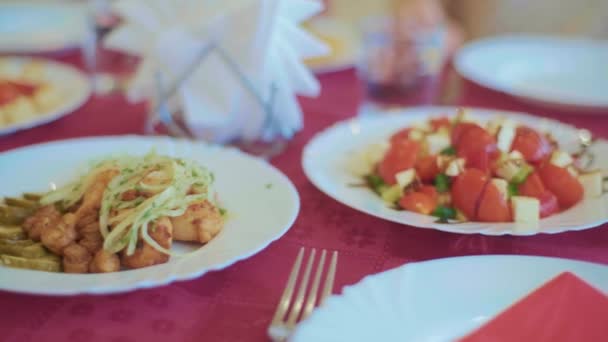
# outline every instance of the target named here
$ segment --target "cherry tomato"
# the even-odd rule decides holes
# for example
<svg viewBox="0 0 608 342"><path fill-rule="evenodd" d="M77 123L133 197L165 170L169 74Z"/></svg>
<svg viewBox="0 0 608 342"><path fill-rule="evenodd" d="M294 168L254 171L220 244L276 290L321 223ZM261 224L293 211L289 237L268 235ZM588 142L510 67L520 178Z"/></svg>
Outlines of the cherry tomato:
<svg viewBox="0 0 608 342"><path fill-rule="evenodd" d="M451 140L452 146L458 146L460 139L465 132L469 129L473 127L476 127L481 128L480 126L474 123L464 122L456 124L452 131L451 136Z"/></svg>
<svg viewBox="0 0 608 342"><path fill-rule="evenodd" d="M393 144L397 144L402 141L407 140L409 140L409 135L411 131L411 128L405 128L393 134L390 138L390 143Z"/></svg>
<svg viewBox="0 0 608 342"><path fill-rule="evenodd" d="M432 197L427 194L420 192L410 192L402 197L399 201L400 206L404 209L426 215L428 215L433 212L437 204L436 200L433 200Z"/></svg>
<svg viewBox="0 0 608 342"><path fill-rule="evenodd" d="M435 177L440 171L437 164L437 158L434 154L417 159L415 166L416 172L419 177L422 181L427 182L433 181Z"/></svg>
<svg viewBox="0 0 608 342"><path fill-rule="evenodd" d="M428 185L424 185L418 189L418 193L419 192L429 195L436 203L438 200L439 195L437 190L434 186Z"/></svg>
<svg viewBox="0 0 608 342"><path fill-rule="evenodd" d="M555 213L559 212L559 204L556 196L550 191L546 190L544 193L537 197L540 202L540 217L543 218L551 215Z"/></svg>
<svg viewBox="0 0 608 342"><path fill-rule="evenodd" d="M454 206L458 209L469 219L474 220L479 200L488 181L488 176L483 171L472 168L466 170L454 179L451 190L452 199Z"/></svg>
<svg viewBox="0 0 608 342"><path fill-rule="evenodd" d="M526 196L538 198L540 196L546 191L546 189L540 177L537 172L534 172L529 175L523 183L518 186L518 193L523 196Z"/></svg>
<svg viewBox="0 0 608 342"><path fill-rule="evenodd" d="M482 222L507 222L512 221L510 208L508 200L491 181L486 186L480 198L475 219Z"/></svg>
<svg viewBox="0 0 608 342"><path fill-rule="evenodd" d="M533 129L523 126L519 126L517 129L516 134L511 147L511 151L516 150L520 152L526 160L533 163L538 162L548 157L552 151L552 146L547 138Z"/></svg>
<svg viewBox="0 0 608 342"><path fill-rule="evenodd" d="M379 165L378 170L379 174L387 184L391 185L396 184L395 174L413 167L416 161L420 147L418 142L410 140L404 140L391 146L384 157L384 158Z"/></svg>
<svg viewBox="0 0 608 342"><path fill-rule="evenodd" d="M559 205L556 196L551 191L547 190L537 172L534 172L526 178L525 182L518 186L518 191L519 195L537 198L540 202L540 217L547 217L559 211Z"/></svg>
<svg viewBox="0 0 608 342"><path fill-rule="evenodd" d="M12 101L21 95L16 87L14 87L11 83L5 82L7 83L1 83L0 81L0 105L3 105Z"/></svg>
<svg viewBox="0 0 608 342"><path fill-rule="evenodd" d="M460 157L465 158L467 167L476 168L485 172L489 172L494 160L498 157L499 153L497 149L495 138L482 128L477 126L473 126L468 129L461 135L457 148L457 155Z"/></svg>
<svg viewBox="0 0 608 342"><path fill-rule="evenodd" d="M441 128L444 127L448 127L448 129L451 125L451 123L448 117L439 117L441 118L432 119L430 120L430 124L432 128L433 131L437 131Z"/></svg>
<svg viewBox="0 0 608 342"><path fill-rule="evenodd" d="M583 198L584 190L580 182L567 169L556 166L550 163L545 163L539 168L538 173L546 188L556 196L559 204L564 209L572 206L578 202Z"/></svg>

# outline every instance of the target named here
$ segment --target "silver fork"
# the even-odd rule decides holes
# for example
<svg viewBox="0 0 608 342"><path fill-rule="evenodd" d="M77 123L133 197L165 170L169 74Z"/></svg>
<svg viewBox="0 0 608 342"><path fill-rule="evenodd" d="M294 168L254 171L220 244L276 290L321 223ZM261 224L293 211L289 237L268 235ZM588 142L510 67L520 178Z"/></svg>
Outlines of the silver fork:
<svg viewBox="0 0 608 342"><path fill-rule="evenodd" d="M333 251L325 279L324 285L319 297L319 287L324 269L327 251L322 249L321 253L320 260L316 268L312 283L308 292L307 290L316 253L316 249L312 249L299 283L299 287L294 299L293 296L305 251L303 246L299 251L291 272L271 323L268 329L268 333L273 341L285 341L290 335L298 322L307 318L312 312L318 300L319 307L327 297L331 294L335 277L338 255L337 251Z"/></svg>

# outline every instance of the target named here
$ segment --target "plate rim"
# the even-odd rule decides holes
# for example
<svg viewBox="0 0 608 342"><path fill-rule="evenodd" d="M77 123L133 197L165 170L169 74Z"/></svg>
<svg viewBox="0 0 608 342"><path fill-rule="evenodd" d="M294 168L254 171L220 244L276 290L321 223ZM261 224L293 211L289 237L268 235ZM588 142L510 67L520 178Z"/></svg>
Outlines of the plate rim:
<svg viewBox="0 0 608 342"><path fill-rule="evenodd" d="M311 150L324 138L336 130L362 120L380 120L384 117L395 117L403 115L429 116L447 112L454 112L459 106L430 106L415 106L389 110L384 113L378 113L371 116L350 118L336 122L316 133L307 143L303 149L301 160L301 166L307 179L320 191L333 200L351 209L380 219L389 222L393 222L405 227L436 230L450 233L465 234L479 234L489 236L532 236L542 234L552 235L572 231L579 231L598 227L608 222L608 215L599 221L567 228L557 231L540 231L516 234L512 229L508 231L502 230L498 231L477 229L468 231L461 229L458 225L438 224L432 226L416 224L411 222L405 223L403 219L388 217L379 212L365 208L360 208L347 199L336 196L318 182L317 177L312 175L316 172L311 169ZM554 119L534 115L524 112L476 107L463 107L471 111L486 112L482 115L493 115L502 114L521 118L534 119L541 119L549 123L557 123L570 129L578 129L574 126ZM492 224L483 222L469 221L482 226ZM408 213L406 214L418 216L422 214ZM600 139L599 140L608 144L608 140Z"/></svg>
<svg viewBox="0 0 608 342"><path fill-rule="evenodd" d="M545 45L548 43L553 44L561 44L565 46L584 45L601 46L608 50L608 43L598 39L582 37L564 37L552 35L532 34L519 34L513 33L490 37L482 38L468 43L463 46L456 52L453 62L455 70L463 77L475 83L493 90L519 98L526 101L552 106L566 107L593 112L608 109L608 100L604 100L589 102L589 101L558 97L551 95L544 95L536 92L532 93L513 88L493 78L476 71L469 67L466 61L473 54L481 53L496 46L502 46L513 45L514 42L533 42Z"/></svg>
<svg viewBox="0 0 608 342"><path fill-rule="evenodd" d="M382 283L386 283L391 279L411 279L422 270L437 271L437 267L452 267L456 266L463 267L472 263L481 264L486 263L517 264L524 263L536 265L543 264L557 265L557 268L565 269L558 274L569 271L577 274L573 268L593 268L602 269L608 278L608 265L602 263L562 257L556 257L541 255L503 254L487 254L485 255L470 255L446 257L419 261L414 261L406 262L398 266L365 276L355 283L344 287L340 294L333 294L328 300L326 304L333 305L342 305L346 297L345 293L349 292L349 297L353 297L352 292L369 292L369 282ZM298 337L298 331L308 328L312 323L304 323L297 328L294 336ZM604 293L608 294L608 285L605 285ZM548 278L540 283L542 285L551 279ZM559 266L563 263L563 267Z"/></svg>
<svg viewBox="0 0 608 342"><path fill-rule="evenodd" d="M86 103L92 95L92 86L86 74L77 68L69 64L49 59L37 57L6 56L0 58L0 60L9 61L8 63L21 63L29 61L40 63L46 68L51 67L70 73L84 88L80 87L79 96L75 96L73 101L67 105L65 103L60 107L52 111L48 111L41 115L39 114L32 120L4 126L0 126L0 137L7 136L16 132L33 128L47 124L74 113Z"/></svg>
<svg viewBox="0 0 608 342"><path fill-rule="evenodd" d="M244 158L265 168L283 181L286 188L294 198L294 207L285 226L276 232L272 238L231 260L184 275L169 273L163 278L154 278L150 280L138 278L126 286L121 284L81 289L52 289L44 291L39 291L17 288L8 288L3 285L0 276L0 291L31 295L62 297L80 295L103 295L125 293L143 289L153 288L168 285L173 283L191 280L201 277L210 272L222 270L239 262L248 259L266 249L269 245L283 237L293 226L299 215L301 208L301 199L295 184L280 170L269 162L246 153L236 148L222 145L163 136L148 136L133 134L126 135L108 135L63 139L42 142L11 149L0 153L0 159L13 153L19 153L32 149L43 148L51 146L85 141L93 143L97 141L102 142L123 139L127 142L131 139L138 139L149 140L155 143L170 141L174 144L176 140L194 145L200 144L208 148L218 149L226 153L236 154L239 158ZM47 274L40 271L11 268L0 266L0 274L4 273L23 272L39 275ZM72 277L86 277L90 275L80 274L81 275L62 273L63 276ZM119 272L109 273L109 275L118 274Z"/></svg>

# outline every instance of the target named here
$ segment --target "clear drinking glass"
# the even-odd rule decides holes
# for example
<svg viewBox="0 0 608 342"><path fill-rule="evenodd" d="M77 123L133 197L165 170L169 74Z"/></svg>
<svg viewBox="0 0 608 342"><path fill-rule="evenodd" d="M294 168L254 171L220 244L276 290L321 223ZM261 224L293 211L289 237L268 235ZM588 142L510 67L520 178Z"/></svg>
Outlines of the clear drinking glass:
<svg viewBox="0 0 608 342"><path fill-rule="evenodd" d="M412 105L432 104L437 96L439 74L444 62L445 50L445 29L441 26L426 28L421 28L399 22L394 18L387 15L366 20L361 27L362 41L359 59L357 67L359 76L366 90L365 114L375 110Z"/></svg>

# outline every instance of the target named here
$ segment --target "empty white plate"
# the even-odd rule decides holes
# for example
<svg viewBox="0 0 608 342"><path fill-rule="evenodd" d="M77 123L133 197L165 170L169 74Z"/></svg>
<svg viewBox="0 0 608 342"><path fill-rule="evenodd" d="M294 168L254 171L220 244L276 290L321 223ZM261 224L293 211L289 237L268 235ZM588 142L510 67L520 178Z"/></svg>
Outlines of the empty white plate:
<svg viewBox="0 0 608 342"><path fill-rule="evenodd" d="M563 38L544 36L503 36L475 41L463 47L455 56L455 67L462 76L483 86L527 100L547 105L599 109L608 108L608 42L604 41L578 38Z"/></svg>
<svg viewBox="0 0 608 342"><path fill-rule="evenodd" d="M11 1L0 3L0 52L17 52L26 53L54 51L74 47L81 43L86 33L86 8L83 4L49 1L45 2L25 1Z"/></svg>
<svg viewBox="0 0 608 342"><path fill-rule="evenodd" d="M365 278L360 283L344 289L342 295L331 297L305 321L297 328L292 342L389 341L443 342L454 341L479 327L518 300L562 272L569 271L604 292L608 294L608 266L564 259L524 256L468 256L407 264L398 268Z"/></svg>

